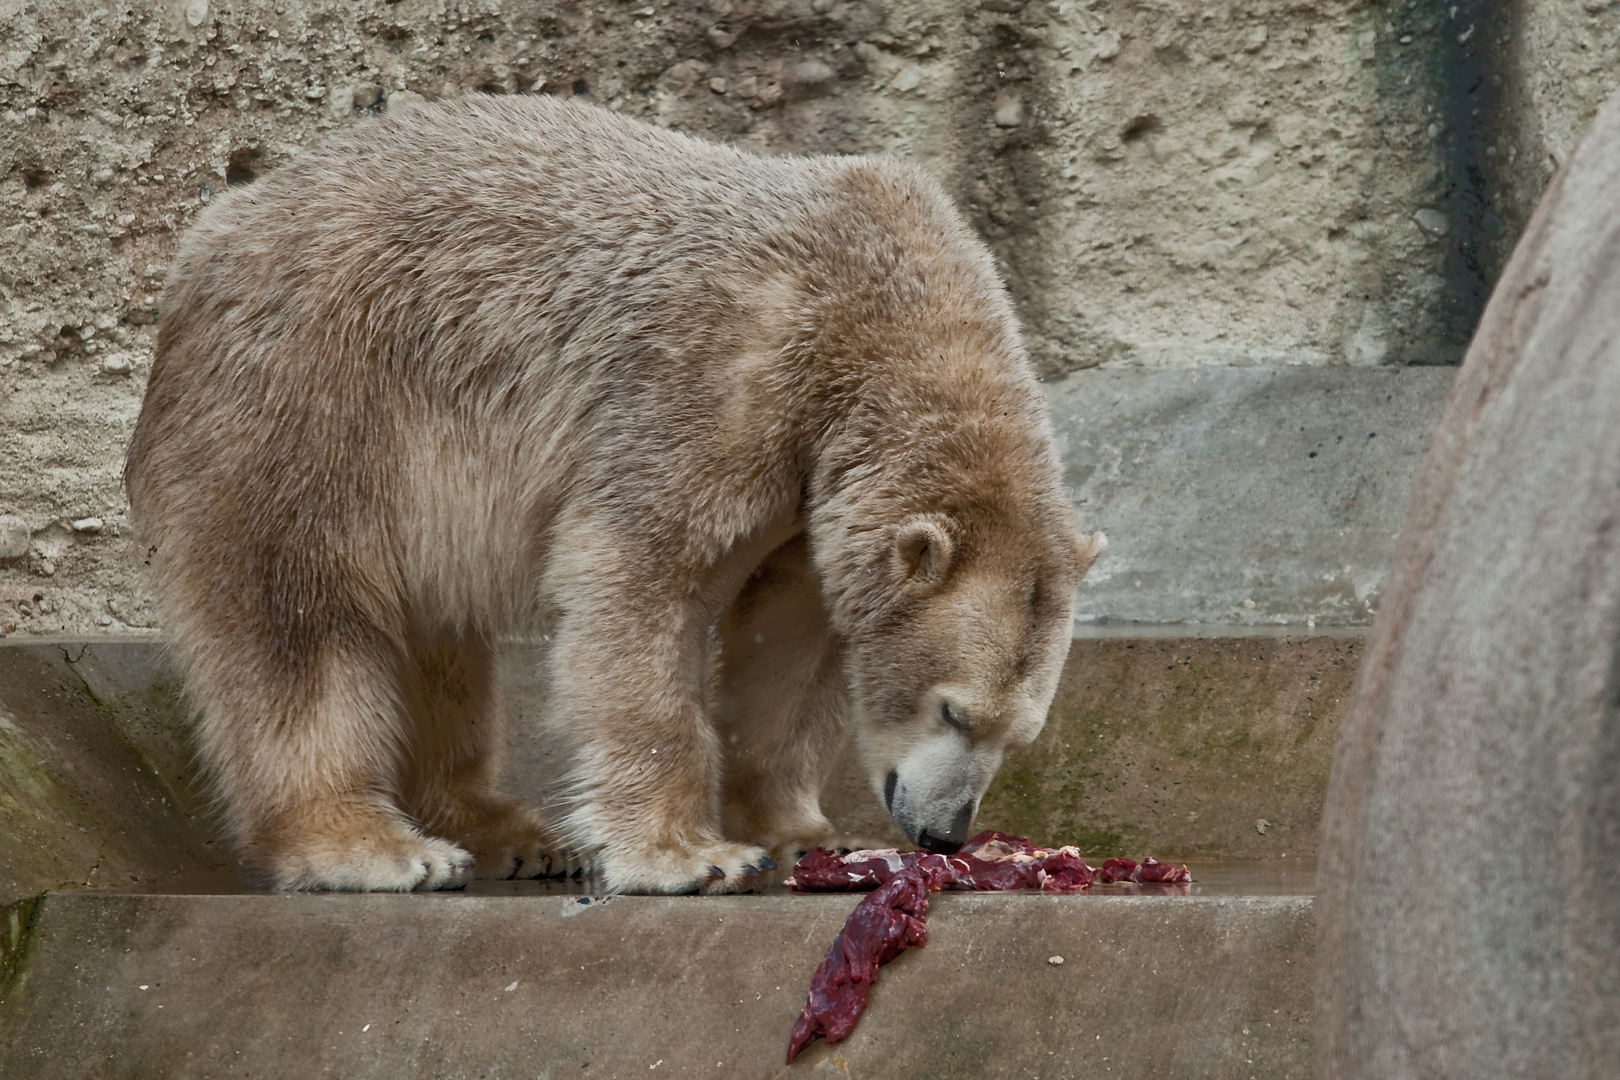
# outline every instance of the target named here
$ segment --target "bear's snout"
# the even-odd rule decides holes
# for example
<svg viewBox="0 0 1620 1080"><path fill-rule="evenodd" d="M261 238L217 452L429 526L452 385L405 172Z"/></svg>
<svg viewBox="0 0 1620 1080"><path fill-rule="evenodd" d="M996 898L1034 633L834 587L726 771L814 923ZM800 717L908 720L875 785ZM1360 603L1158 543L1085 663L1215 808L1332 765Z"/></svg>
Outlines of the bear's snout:
<svg viewBox="0 0 1620 1080"><path fill-rule="evenodd" d="M953 854L960 850L968 835L976 809L974 800L969 800L960 807L943 833L937 833L927 827L923 828L918 835L917 844L932 853L947 855Z"/></svg>

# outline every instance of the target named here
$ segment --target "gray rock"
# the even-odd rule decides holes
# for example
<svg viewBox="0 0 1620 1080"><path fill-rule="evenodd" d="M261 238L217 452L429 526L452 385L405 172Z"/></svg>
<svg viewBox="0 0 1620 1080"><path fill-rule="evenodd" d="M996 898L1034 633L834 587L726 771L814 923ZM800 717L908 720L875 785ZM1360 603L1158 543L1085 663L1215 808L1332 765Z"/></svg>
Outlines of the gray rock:
<svg viewBox="0 0 1620 1080"><path fill-rule="evenodd" d="M329 111L334 118L342 118L348 116L352 110L354 103L354 92L351 86L333 86L329 92L327 102Z"/></svg>
<svg viewBox="0 0 1620 1080"><path fill-rule="evenodd" d="M396 112L422 102L424 98L419 94L408 90L396 90L389 92L386 96L386 109L390 112Z"/></svg>
<svg viewBox="0 0 1620 1080"><path fill-rule="evenodd" d="M12 515L0 515L0 560L12 560L22 558L28 553L31 537L29 528L24 520Z"/></svg>
<svg viewBox="0 0 1620 1080"><path fill-rule="evenodd" d="M836 83L836 72L826 63L818 59L805 59L789 65L784 69L783 80L784 85L802 95L812 95L829 91Z"/></svg>
<svg viewBox="0 0 1620 1080"><path fill-rule="evenodd" d="M1620 1076L1620 662L1620 313L1613 301L1620 289L1620 97L1606 106L1537 209L1483 317L1416 485L1386 592L1346 714L1324 815L1320 872L1316 1033L1321 1077L1330 1080Z"/></svg>
<svg viewBox="0 0 1620 1080"><path fill-rule="evenodd" d="M102 518L92 516L72 521L71 525L74 532L82 534L100 534L105 526Z"/></svg>
<svg viewBox="0 0 1620 1080"><path fill-rule="evenodd" d="M1435 237L1445 236L1449 230L1449 221L1446 215L1434 209L1425 207L1414 212L1413 219L1422 231L1428 235Z"/></svg>
<svg viewBox="0 0 1620 1080"><path fill-rule="evenodd" d="M997 126L1007 128L1018 127L1023 123L1025 112L1022 98L1015 93L1001 92L996 99L993 114L993 121Z"/></svg>

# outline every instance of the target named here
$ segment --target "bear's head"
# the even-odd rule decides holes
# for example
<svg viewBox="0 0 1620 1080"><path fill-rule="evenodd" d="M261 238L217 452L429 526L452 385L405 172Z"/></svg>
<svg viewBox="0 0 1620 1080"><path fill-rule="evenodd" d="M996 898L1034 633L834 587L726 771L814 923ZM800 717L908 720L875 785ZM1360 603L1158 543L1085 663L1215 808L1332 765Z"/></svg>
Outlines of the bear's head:
<svg viewBox="0 0 1620 1080"><path fill-rule="evenodd" d="M1074 528L1072 508L1061 495L1045 417L1028 417L1011 441L986 435L985 424L957 423L945 431L845 463L838 495L825 502L819 528L812 522L812 544L829 614L844 645L845 678L852 694L858 752L877 796L911 841L933 851L954 852L967 837L981 799L1010 746L1029 744L1043 727L1071 639L1074 589L1107 542L1101 533L1083 536Z"/></svg>

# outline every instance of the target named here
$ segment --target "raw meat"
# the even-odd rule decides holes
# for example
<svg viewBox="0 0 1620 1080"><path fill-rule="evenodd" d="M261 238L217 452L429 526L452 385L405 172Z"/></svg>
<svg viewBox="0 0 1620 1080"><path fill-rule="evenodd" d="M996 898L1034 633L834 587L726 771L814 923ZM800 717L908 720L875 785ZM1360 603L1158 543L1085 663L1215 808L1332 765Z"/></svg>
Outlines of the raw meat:
<svg viewBox="0 0 1620 1080"><path fill-rule="evenodd" d="M1088 889L1097 875L1073 846L1053 849L1038 848L1026 839L991 830L970 839L956 855L945 856L918 851L902 852L892 849L855 851L841 856L821 848L807 854L796 863L789 885L796 891L860 891L880 886L903 868L918 867L928 873L935 889L994 891L1031 888L1051 892L1074 892Z"/></svg>
<svg viewBox="0 0 1620 1080"><path fill-rule="evenodd" d="M1040 849L1024 838L989 830L970 839L956 855L946 856L919 851L863 850L841 855L823 848L807 853L797 862L787 884L797 892L875 890L857 905L814 974L808 1000L792 1031L787 1056L788 1064L819 1035L834 1043L848 1036L867 1004L869 988L878 978L878 969L911 945L926 945L927 892L944 889L989 891L1026 889L1065 893L1086 891L1095 883L1184 883L1192 880L1186 867L1146 858L1141 862L1113 857L1098 871L1086 864L1075 847Z"/></svg>
<svg viewBox="0 0 1620 1080"><path fill-rule="evenodd" d="M895 849L861 850L842 855L819 848L799 858L787 883L796 892L838 892L863 891L879 887L904 868L921 867L931 880L946 874L948 864L945 856L919 851L900 852Z"/></svg>
<svg viewBox="0 0 1620 1080"><path fill-rule="evenodd" d="M1112 858L1106 861L1097 873L1097 879L1104 883L1127 882L1142 884L1157 883L1185 883L1191 880L1187 866L1163 863L1151 857L1146 857L1140 865L1128 858Z"/></svg>

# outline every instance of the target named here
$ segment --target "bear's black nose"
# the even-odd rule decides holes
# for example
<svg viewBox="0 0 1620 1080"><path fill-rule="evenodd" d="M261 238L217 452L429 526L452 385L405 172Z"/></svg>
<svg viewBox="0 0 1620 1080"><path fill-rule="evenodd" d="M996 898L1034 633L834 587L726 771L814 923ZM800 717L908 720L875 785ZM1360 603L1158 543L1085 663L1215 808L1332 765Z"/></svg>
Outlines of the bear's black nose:
<svg viewBox="0 0 1620 1080"><path fill-rule="evenodd" d="M894 799L898 779L896 770L891 770L886 777L884 788L884 800L886 809L892 816Z"/></svg>
<svg viewBox="0 0 1620 1080"><path fill-rule="evenodd" d="M932 853L944 855L956 854L962 847L962 842L937 837L925 830L919 836L918 845Z"/></svg>

